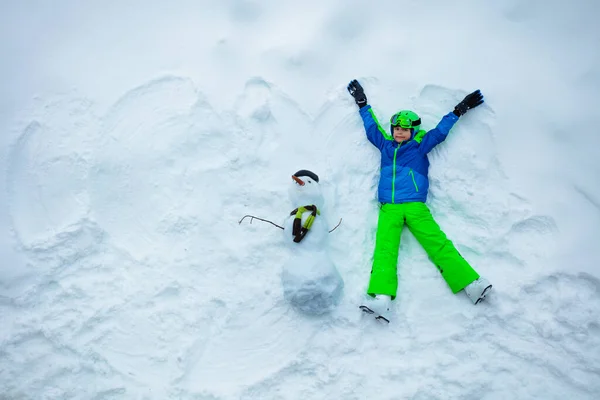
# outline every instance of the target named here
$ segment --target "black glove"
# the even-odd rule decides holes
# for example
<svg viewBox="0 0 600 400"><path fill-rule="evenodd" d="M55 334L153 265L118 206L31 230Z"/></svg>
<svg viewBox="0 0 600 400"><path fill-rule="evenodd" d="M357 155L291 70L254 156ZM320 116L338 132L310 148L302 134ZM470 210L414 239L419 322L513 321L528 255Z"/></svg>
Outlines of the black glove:
<svg viewBox="0 0 600 400"><path fill-rule="evenodd" d="M468 110L478 106L484 102L483 97L480 90L476 90L465 97L464 100L459 103L455 108L453 112L455 115L459 117L465 114Z"/></svg>
<svg viewBox="0 0 600 400"><path fill-rule="evenodd" d="M354 98L357 105L361 108L367 105L367 98L364 92L364 90L360 84L357 80L352 80L349 84L347 88L349 92Z"/></svg>

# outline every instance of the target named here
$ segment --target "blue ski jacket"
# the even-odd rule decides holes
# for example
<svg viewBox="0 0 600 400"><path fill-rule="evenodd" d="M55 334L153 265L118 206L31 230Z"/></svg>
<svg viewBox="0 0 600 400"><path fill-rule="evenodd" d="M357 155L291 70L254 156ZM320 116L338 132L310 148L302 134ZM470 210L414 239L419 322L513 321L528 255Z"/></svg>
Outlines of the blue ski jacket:
<svg viewBox="0 0 600 400"><path fill-rule="evenodd" d="M445 140L450 130L459 118L452 112L444 116L435 128L427 132L423 131L413 132L410 139L401 143L397 143L392 136L385 131L378 122L370 105L366 105L359 110L365 129L368 140L381 151L381 166L378 190L378 198L381 203L389 203L426 202L429 185L428 175L429 163L427 155L434 147Z"/></svg>

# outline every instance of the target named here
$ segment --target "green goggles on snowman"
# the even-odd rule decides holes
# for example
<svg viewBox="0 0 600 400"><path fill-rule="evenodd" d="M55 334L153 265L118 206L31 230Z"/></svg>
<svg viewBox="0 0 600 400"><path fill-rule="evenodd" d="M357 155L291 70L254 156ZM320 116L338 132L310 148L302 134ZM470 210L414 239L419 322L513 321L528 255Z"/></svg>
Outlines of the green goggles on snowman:
<svg viewBox="0 0 600 400"><path fill-rule="evenodd" d="M391 127L399 127L407 129L415 129L415 132L419 130L421 124L421 120L419 116L415 112L408 110L402 110L392 116L390 120Z"/></svg>

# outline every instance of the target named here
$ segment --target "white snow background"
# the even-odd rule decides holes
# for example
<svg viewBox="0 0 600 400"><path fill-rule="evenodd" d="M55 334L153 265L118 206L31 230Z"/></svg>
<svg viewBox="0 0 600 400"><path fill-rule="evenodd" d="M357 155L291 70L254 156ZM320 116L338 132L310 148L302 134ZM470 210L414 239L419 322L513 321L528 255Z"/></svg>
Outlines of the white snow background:
<svg viewBox="0 0 600 400"><path fill-rule="evenodd" d="M390 1L147 1L1 1L0 10L0 399L600 399L600 173L598 117L600 106L600 3L594 0ZM495 286L485 303L474 307L464 294L453 295L410 232L404 230L399 260L399 289L393 322L385 327L356 308L368 284L377 220L378 151L366 139L356 105L346 91L347 82L358 78L382 123L400 108L415 109L429 130L469 92L481 88L487 102L460 119L445 142L431 153L429 205L437 221L471 264ZM332 227L343 217L342 225L330 235L329 252L345 282L343 299L332 313L317 317L304 316L284 301L279 272L288 254L279 229L259 221L237 223L247 213L280 223L293 208L286 191L292 172L309 168L320 176L327 204L324 214Z"/></svg>

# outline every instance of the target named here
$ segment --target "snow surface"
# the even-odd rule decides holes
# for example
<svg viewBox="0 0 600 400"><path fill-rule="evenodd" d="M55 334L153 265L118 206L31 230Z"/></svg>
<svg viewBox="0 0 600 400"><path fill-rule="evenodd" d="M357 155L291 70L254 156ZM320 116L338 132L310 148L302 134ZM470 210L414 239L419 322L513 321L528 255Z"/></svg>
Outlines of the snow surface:
<svg viewBox="0 0 600 400"><path fill-rule="evenodd" d="M0 169L0 367L0 399L600 399L600 199L597 116L600 109L600 3L595 0L401 1L144 1L25 0L0 3ZM400 108L416 109L429 129L468 92L480 88L487 102L460 120L447 140L431 154L429 206L440 225L474 267L495 285L485 304L473 306L464 294L452 295L412 235L406 229L402 238L395 322L384 327L356 308L368 284L377 218L378 151L366 141L359 115L345 87L352 78L359 79L382 122ZM344 280L344 294L333 313L310 317L296 311L283 297L280 273L287 256L280 230L260 221L237 223L247 213L280 223L290 211L286 188L297 169L310 169L320 175L331 223L343 218L341 226L331 234L328 252Z"/></svg>

